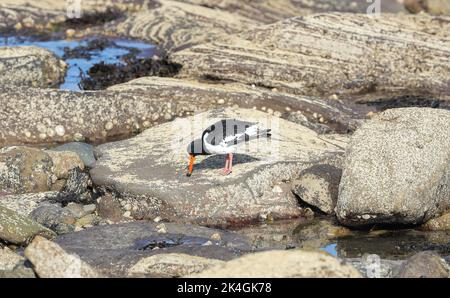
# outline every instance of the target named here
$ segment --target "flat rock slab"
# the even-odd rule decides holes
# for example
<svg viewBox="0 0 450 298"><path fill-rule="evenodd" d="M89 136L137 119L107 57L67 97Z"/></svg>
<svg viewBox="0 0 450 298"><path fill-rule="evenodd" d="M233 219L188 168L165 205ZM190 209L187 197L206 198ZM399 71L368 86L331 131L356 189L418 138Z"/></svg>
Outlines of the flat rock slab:
<svg viewBox="0 0 450 298"><path fill-rule="evenodd" d="M99 146L97 150L100 157L91 173L94 184L108 188L117 192L122 196L146 201L150 206L147 217L152 218L161 216L171 220L207 224L223 224L247 221L253 221L270 214L274 218L287 218L301 216L301 211L287 181L296 176L303 169L323 159L332 159L343 152L346 145L346 137L337 135L321 136L311 130L304 127L259 111L244 109L217 109L186 118L179 118L174 121L151 128L131 139ZM192 177L186 177L187 158L186 147L195 138L200 137L204 128L224 118L235 118L248 121L255 121L272 130L272 138L257 140L242 146L234 158L234 171L228 176L221 176L218 170L224 166L224 156L198 156Z"/></svg>
<svg viewBox="0 0 450 298"><path fill-rule="evenodd" d="M113 87L109 90L90 92L76 92L57 90L26 88L14 88L1 85L0 112L0 147L9 145L28 144L51 145L57 143L86 140L95 143L127 137L145 128L171 120L175 117L187 115L223 106L264 109L272 112L285 113L287 107L292 111L302 111L312 121L317 121L313 115L322 115L327 125L339 132L346 132L352 119L364 117L365 113L338 101L326 100L304 97L295 97L263 89L239 85L208 84L185 80L152 77L143 78Z"/></svg>
<svg viewBox="0 0 450 298"><path fill-rule="evenodd" d="M54 87L63 82L67 66L65 62L61 60L50 51L45 49L33 46L25 46L13 47L8 46L4 47L0 47L0 83L20 86L41 87L39 88Z"/></svg>
<svg viewBox="0 0 450 298"><path fill-rule="evenodd" d="M108 276L126 276L129 269L143 259L157 254L180 253L203 257L211 259L228 260L232 259L251 249L246 237L230 232L202 227L169 223L163 223L165 232L161 234L161 223L141 221L112 225L96 226L80 232L59 236L55 241L67 252L79 255L81 259ZM158 249L151 249L155 246L161 247Z"/></svg>
<svg viewBox="0 0 450 298"><path fill-rule="evenodd" d="M217 265L198 274L191 275L190 277L211 278L357 278L362 277L358 270L342 261L323 252L296 250L274 250L272 251L260 252L246 255L242 257L227 262L221 265Z"/></svg>
<svg viewBox="0 0 450 298"><path fill-rule="evenodd" d="M302 95L359 94L378 92L393 94L425 94L432 94L437 97L449 96L448 78L450 73L448 58L450 54L450 23L446 17L417 16L383 14L379 17L375 18L362 14L348 14L332 13L293 18L204 44L199 45L171 54L170 60L183 66L178 76L183 77L210 78L264 86Z"/></svg>
<svg viewBox="0 0 450 298"><path fill-rule="evenodd" d="M427 108L406 108L388 110L378 115L359 128L353 135L346 154L341 181L339 187L339 195L336 208L337 218L344 224L357 226L375 224L420 224L439 215L450 207L450 111Z"/></svg>

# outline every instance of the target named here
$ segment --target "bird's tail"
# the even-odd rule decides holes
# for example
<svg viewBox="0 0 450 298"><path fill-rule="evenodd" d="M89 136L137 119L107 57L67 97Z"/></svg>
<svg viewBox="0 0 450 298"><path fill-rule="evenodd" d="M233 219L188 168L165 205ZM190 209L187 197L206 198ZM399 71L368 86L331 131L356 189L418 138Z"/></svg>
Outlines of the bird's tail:
<svg viewBox="0 0 450 298"><path fill-rule="evenodd" d="M253 131L247 132L246 131L245 137L247 141L250 140L262 138L269 138L272 136L271 131L271 129L264 129L258 128Z"/></svg>

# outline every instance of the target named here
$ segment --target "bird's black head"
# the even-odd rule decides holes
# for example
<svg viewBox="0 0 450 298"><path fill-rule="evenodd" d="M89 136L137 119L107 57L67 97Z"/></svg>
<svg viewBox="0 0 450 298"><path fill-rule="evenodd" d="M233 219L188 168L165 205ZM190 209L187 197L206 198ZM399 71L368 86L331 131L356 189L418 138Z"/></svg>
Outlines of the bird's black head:
<svg viewBox="0 0 450 298"><path fill-rule="evenodd" d="M203 144L203 143L201 139L196 139L190 143L187 147L187 153L192 156L202 155L206 155L208 153L204 151Z"/></svg>

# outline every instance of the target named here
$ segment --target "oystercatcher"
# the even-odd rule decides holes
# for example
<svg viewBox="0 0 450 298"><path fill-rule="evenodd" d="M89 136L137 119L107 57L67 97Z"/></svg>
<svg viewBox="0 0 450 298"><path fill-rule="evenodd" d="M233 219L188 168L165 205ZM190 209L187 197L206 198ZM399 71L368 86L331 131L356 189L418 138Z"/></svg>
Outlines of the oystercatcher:
<svg viewBox="0 0 450 298"><path fill-rule="evenodd" d="M238 145L251 140L261 138L271 138L270 130L262 127L256 122L250 122L233 119L223 119L211 125L203 131L201 138L196 139L189 144L187 148L187 151L190 156L187 177L191 176L196 155L226 154L225 166L221 171L222 175L227 175L232 172L233 156L237 149Z"/></svg>

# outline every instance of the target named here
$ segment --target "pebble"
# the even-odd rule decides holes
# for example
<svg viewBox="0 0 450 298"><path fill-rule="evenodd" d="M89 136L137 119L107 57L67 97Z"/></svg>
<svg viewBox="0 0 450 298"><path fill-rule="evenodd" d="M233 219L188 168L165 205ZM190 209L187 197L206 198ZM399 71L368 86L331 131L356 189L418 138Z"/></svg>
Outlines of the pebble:
<svg viewBox="0 0 450 298"><path fill-rule="evenodd" d="M156 223L157 223L161 221L162 219L162 218L158 216L152 220Z"/></svg>
<svg viewBox="0 0 450 298"><path fill-rule="evenodd" d="M68 29L67 28L66 33L67 38L71 38L75 35L76 31L73 29Z"/></svg>
<svg viewBox="0 0 450 298"><path fill-rule="evenodd" d="M221 239L221 237L219 233L216 233L212 234L210 238L212 239L210 240L216 241L220 241Z"/></svg>
<svg viewBox="0 0 450 298"><path fill-rule="evenodd" d="M55 131L58 136L64 136L65 134L65 128L61 125L59 125L55 127Z"/></svg>
<svg viewBox="0 0 450 298"><path fill-rule="evenodd" d="M87 214L89 214L93 213L96 209L96 205L94 204L87 204L89 205L85 205L84 204L83 209Z"/></svg>
<svg viewBox="0 0 450 298"><path fill-rule="evenodd" d="M105 124L105 128L107 131L111 130L114 126L112 122L110 121Z"/></svg>
<svg viewBox="0 0 450 298"><path fill-rule="evenodd" d="M161 225L156 226L157 230L158 233L162 234L167 233L167 230L165 225L163 224L159 224Z"/></svg>
<svg viewBox="0 0 450 298"><path fill-rule="evenodd" d="M220 99L216 102L219 104L224 104L225 102L225 100L224 99Z"/></svg>

